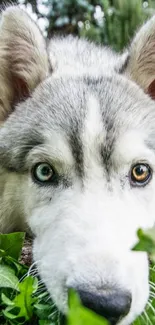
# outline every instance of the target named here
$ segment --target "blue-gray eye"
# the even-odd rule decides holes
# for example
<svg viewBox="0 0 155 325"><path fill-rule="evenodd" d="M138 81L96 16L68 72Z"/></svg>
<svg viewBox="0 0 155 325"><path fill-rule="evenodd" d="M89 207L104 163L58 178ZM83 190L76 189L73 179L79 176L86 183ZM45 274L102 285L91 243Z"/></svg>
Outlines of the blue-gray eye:
<svg viewBox="0 0 155 325"><path fill-rule="evenodd" d="M40 182L44 183L52 181L52 179L54 175L54 171L52 167L47 163L38 163L38 164L34 166L33 171L32 169L33 176L35 179L36 180Z"/></svg>

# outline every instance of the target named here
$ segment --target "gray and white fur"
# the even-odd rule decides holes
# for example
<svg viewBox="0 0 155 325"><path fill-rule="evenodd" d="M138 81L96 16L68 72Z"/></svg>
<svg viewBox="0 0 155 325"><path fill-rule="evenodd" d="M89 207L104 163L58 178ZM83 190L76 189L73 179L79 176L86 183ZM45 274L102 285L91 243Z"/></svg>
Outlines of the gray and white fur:
<svg viewBox="0 0 155 325"><path fill-rule="evenodd" d="M155 17L149 20L137 33L128 50L119 56L110 50L71 36L64 38L54 38L47 44L37 26L25 12L17 7L8 7L3 11L0 29L0 119L1 123L0 134L0 232L10 232L16 230L30 230L34 235L33 255L41 277L46 285L53 300L62 312L67 313L67 292L70 287L78 291L84 304L106 317L114 325L129 325L143 312L149 297L149 266L147 254L131 251L137 240L136 232L139 227L146 229L153 226L155 221L155 104L153 100L155 89ZM152 172L149 182L143 186L133 184L130 177L132 166L139 163L149 165ZM48 183L37 182L35 171L41 162L50 165L54 175Z"/></svg>

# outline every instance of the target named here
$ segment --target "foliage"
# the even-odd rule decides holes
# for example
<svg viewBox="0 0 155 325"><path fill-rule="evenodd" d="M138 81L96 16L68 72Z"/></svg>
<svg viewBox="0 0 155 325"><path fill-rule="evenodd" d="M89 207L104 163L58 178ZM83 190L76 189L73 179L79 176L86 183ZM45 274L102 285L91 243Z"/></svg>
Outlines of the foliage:
<svg viewBox="0 0 155 325"><path fill-rule="evenodd" d="M28 275L28 267L19 263L18 259L20 255L24 240L24 233L13 233L15 234L4 235L0 234L0 325L13 325L17 324L34 325L47 325L52 324L57 325L59 318L59 313L54 307L52 302L49 298L48 292L46 290L43 286L39 284L39 279L35 276Z"/></svg>
<svg viewBox="0 0 155 325"><path fill-rule="evenodd" d="M68 317L68 325L108 325L109 323L105 320L91 311L87 309L82 306L78 297L73 291L70 291L69 296L69 305L70 307Z"/></svg>
<svg viewBox="0 0 155 325"><path fill-rule="evenodd" d="M135 245L134 250L137 251L143 251L148 253L153 264L154 263L155 265L155 228L151 228L146 231L144 231L141 229L139 229L137 233L139 240L139 242Z"/></svg>
<svg viewBox="0 0 155 325"><path fill-rule="evenodd" d="M155 293L154 295L155 289L155 227L152 228L144 231L145 230L140 229L137 231L137 235L139 239L138 243L137 243L133 249L135 251L147 252L148 254L149 259L150 263L150 293L149 302L146 308L144 315L145 315L144 320L140 317L135 321L133 325L145 325L146 323L155 324L155 314L154 310L155 306Z"/></svg>
<svg viewBox="0 0 155 325"><path fill-rule="evenodd" d="M41 285L38 277L30 275L28 271L28 267L18 262L20 255L24 240L24 233L13 233L15 234L4 235L0 234L0 325L7 325L64 325L64 320L52 302L44 286ZM69 294L69 310L67 322L68 325L108 325L108 322L89 310L82 306L78 297L74 292L70 291ZM133 250L138 250L147 251L154 260L155 244L155 228L144 232L145 231L139 230L138 233L139 241ZM152 298L152 305L148 305L146 308L146 312L150 320L150 323L155 324L155 316L153 312L152 306L155 307L155 300ZM146 325L146 319L138 318L133 325ZM155 282L154 270L152 265L152 271L150 275L150 279L152 282L152 287Z"/></svg>
<svg viewBox="0 0 155 325"><path fill-rule="evenodd" d="M33 11L37 15L39 22L42 18L46 23L46 30L49 37L56 33L67 34L71 33L112 47L116 50L122 50L129 42L138 26L144 22L149 17L155 13L155 0L95 0L91 1L87 0L21 0L27 7L31 4ZM60 325L62 322L62 317L50 299L45 287L41 284L40 279L36 276L31 276L28 272L28 267L19 263L19 259L24 240L25 233L16 233L7 235L0 235L0 325L17 325L21 324L30 325ZM107 321L82 306L76 294L70 291L69 298L69 303L70 307L67 321L68 325L108 325ZM151 263L150 281L152 290L155 291L155 229L144 231L140 229L137 234L138 234L139 241L133 249L139 251L147 251L150 257ZM151 303L146 308L146 313L143 318L138 318L133 325L145 325L146 323L155 324L155 316L153 310L155 307L155 299L151 298ZM147 313L149 319L144 317ZM42 6L38 5L42 2Z"/></svg>
<svg viewBox="0 0 155 325"><path fill-rule="evenodd" d="M94 26L90 21L90 27L87 31L86 27L81 30L81 35L93 40L97 40L99 42L112 47L113 48L118 51L123 49L130 41L138 27L148 18L155 13L154 8L153 10L154 5L154 1L145 2L142 0L113 0L113 5L111 6L109 0L101 0L101 6L104 13L104 17L102 23L98 24L98 27Z"/></svg>
<svg viewBox="0 0 155 325"><path fill-rule="evenodd" d="M155 0L93 0L89 1L89 0L18 0L20 4L22 2L29 8L30 4L31 4L33 11L37 16L40 23L44 20L48 37L51 37L54 33L67 34L72 34L87 38L96 42L110 46L116 50L121 50L128 44L136 29L149 17L155 13Z"/></svg>

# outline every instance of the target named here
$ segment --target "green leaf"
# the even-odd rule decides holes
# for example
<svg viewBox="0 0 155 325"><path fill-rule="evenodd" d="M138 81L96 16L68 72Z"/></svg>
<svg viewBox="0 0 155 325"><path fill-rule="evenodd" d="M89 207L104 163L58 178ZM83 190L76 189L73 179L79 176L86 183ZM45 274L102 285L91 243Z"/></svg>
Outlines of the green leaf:
<svg viewBox="0 0 155 325"><path fill-rule="evenodd" d="M17 318L17 316L9 311L13 310L10 308L6 308L3 312L4 316L10 320L13 320Z"/></svg>
<svg viewBox="0 0 155 325"><path fill-rule="evenodd" d="M149 254L150 258L154 264L155 260L155 228L152 228L144 231L141 229L138 230L137 233L139 240L139 242L134 246L133 250L136 251L140 251L147 252Z"/></svg>
<svg viewBox="0 0 155 325"><path fill-rule="evenodd" d="M39 323L39 325L57 325L52 322L48 320L40 320Z"/></svg>
<svg viewBox="0 0 155 325"><path fill-rule="evenodd" d="M16 277L13 269L12 269L8 266L0 264L0 288L11 288L17 290L19 289L19 281L17 277Z"/></svg>
<svg viewBox="0 0 155 325"><path fill-rule="evenodd" d="M36 291L38 286L37 279L30 276L26 278L20 283L19 282L19 287L20 293L16 295L12 302L13 302L14 305L13 308L9 307L10 308L7 307L3 312L6 318L11 319L25 318L26 321L30 320L32 318L33 314L34 304L36 303L37 299L37 297L33 297L33 295ZM15 315L14 311L15 307L18 312Z"/></svg>
<svg viewBox="0 0 155 325"><path fill-rule="evenodd" d="M34 278L30 276L26 278L25 277L24 281L19 284L20 294L17 295L14 300L15 306L20 308L20 313L19 311L18 317L25 317L26 320L32 319L31 318L33 314L33 304L36 302L37 298L32 296L36 291L37 289L37 284L36 286L37 280L37 278Z"/></svg>
<svg viewBox="0 0 155 325"><path fill-rule="evenodd" d="M68 325L108 325L109 323L104 319L98 315L93 312L82 306L81 305L80 300L73 290L70 290L69 295L69 306L68 321Z"/></svg>
<svg viewBox="0 0 155 325"><path fill-rule="evenodd" d="M22 248L24 241L25 237L25 233L19 232L18 233L4 234L0 234L0 250L5 251L5 255L6 255L10 256L16 259L17 261L19 257L20 257Z"/></svg>
<svg viewBox="0 0 155 325"><path fill-rule="evenodd" d="M4 293L2 293L1 298L2 298L2 302L6 305L8 306L12 306L13 307L15 305L13 301L8 298Z"/></svg>
<svg viewBox="0 0 155 325"><path fill-rule="evenodd" d="M46 303L47 304L35 304L34 306L35 310L35 314L40 318L38 319L45 320L43 319L48 319L48 317L51 313L52 312L52 308L51 305L50 305Z"/></svg>

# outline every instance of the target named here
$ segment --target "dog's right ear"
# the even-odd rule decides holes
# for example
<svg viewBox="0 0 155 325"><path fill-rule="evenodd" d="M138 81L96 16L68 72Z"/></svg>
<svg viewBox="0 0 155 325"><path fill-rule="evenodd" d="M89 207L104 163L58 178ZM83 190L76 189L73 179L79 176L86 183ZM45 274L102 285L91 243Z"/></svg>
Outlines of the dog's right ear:
<svg viewBox="0 0 155 325"><path fill-rule="evenodd" d="M146 93L155 100L155 16L154 16L146 22L139 30L136 34L132 42L128 52L129 55L125 69L123 72L126 76L136 82L144 91Z"/></svg>
<svg viewBox="0 0 155 325"><path fill-rule="evenodd" d="M33 20L28 15L25 11L15 6L11 6L2 12L2 17L0 27L0 122L4 121L13 109L14 105L29 96L31 93L40 82L45 79L48 74L48 59L45 41L39 29Z"/></svg>

